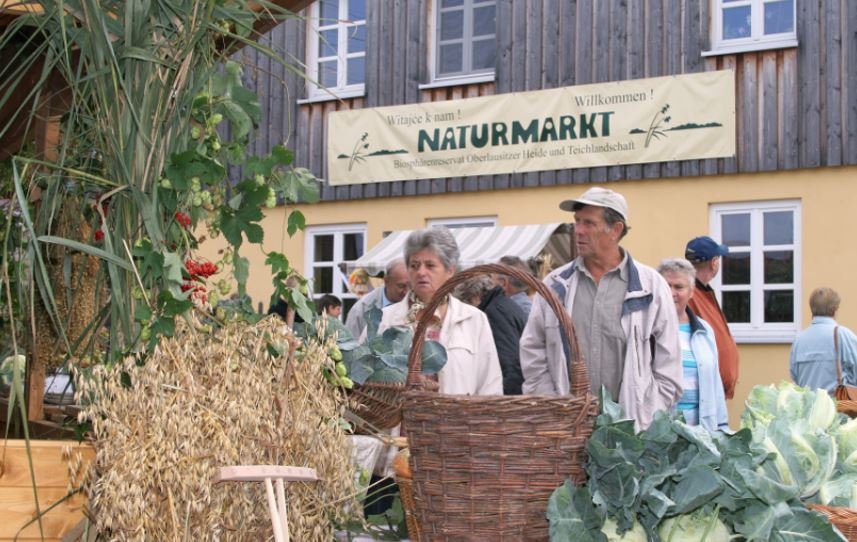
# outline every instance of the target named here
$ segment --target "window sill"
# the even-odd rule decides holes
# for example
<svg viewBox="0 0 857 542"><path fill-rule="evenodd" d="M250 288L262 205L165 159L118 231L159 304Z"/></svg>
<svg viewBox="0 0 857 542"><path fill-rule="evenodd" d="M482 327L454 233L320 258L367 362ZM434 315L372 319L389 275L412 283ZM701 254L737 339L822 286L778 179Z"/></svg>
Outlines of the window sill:
<svg viewBox="0 0 857 542"><path fill-rule="evenodd" d="M429 83L419 85L419 90L428 90L438 88L471 84L486 83L495 81L495 73L489 73L487 74L477 74L473 75L456 77L452 78L438 79Z"/></svg>
<svg viewBox="0 0 857 542"><path fill-rule="evenodd" d="M714 48L709 51L702 51L701 57L707 57L732 54L789 48L793 48L798 46L798 41L795 37L789 39L785 39L762 41L758 41L749 43L731 44L724 44Z"/></svg>
<svg viewBox="0 0 857 542"><path fill-rule="evenodd" d="M742 329L737 329L730 324L730 329L737 344L791 344L794 340L798 333L797 329L760 330Z"/></svg>
<svg viewBox="0 0 857 542"><path fill-rule="evenodd" d="M318 94L305 98L299 99L295 102L299 105L323 102L336 101L353 98L364 97L365 95L365 88L360 88L358 89L351 89L339 91L331 90L329 92L317 91Z"/></svg>

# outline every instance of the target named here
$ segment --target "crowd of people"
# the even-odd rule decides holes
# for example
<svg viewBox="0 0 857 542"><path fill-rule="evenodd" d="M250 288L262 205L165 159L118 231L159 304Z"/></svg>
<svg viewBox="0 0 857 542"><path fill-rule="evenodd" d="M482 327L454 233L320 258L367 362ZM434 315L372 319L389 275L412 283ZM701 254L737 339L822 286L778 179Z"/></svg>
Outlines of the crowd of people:
<svg viewBox="0 0 857 542"><path fill-rule="evenodd" d="M574 214L576 259L550 272L543 280L570 314L593 394L604 390L620 404L639 430L647 427L658 410L679 411L689 424L702 426L712 432L729 430L726 401L734 396L739 364L738 348L711 285L729 248L704 235L688 241L683 258L667 258L655 269L635 260L621 242L630 230L626 198L615 191L594 186L577 198L561 202L560 208ZM438 375L441 394L568 394L571 386L569 341L550 305L517 277L501 274L473 278L458 285L432 316L427 338L437 340L447 349L448 362ZM445 227L414 231L406 241L403 259L391 262L385 270L383 286L360 298L347 315L346 325L357 338L365 331L365 311L372 307L383 308L382 326L415 326L425 307L440 286L459 270L459 251L454 236ZM841 301L835 291L821 287L811 294L812 325L798 336L791 350L790 373L797 384L831 390L839 383L857 384L857 335L835 323L834 317ZM328 316L337 316L342 303L323 297L319 305ZM527 262L509 255L498 262L532 274Z"/></svg>

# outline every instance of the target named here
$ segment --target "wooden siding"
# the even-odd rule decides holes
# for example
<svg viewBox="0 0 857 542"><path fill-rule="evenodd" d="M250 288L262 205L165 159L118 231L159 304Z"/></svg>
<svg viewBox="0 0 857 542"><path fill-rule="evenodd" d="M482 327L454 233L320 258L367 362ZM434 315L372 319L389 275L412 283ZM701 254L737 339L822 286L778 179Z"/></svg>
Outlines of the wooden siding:
<svg viewBox="0 0 857 542"><path fill-rule="evenodd" d="M305 96L305 80L247 49L242 53L249 83L260 93L265 119L254 149L261 153L283 140L296 152L296 163L326 178L326 115L331 111L473 97L494 94L725 69L736 71L737 156L730 158L571 169L503 175L388 182L340 187L323 186L322 197L327 201L624 180L696 176L835 166L857 163L857 2L850 0L803 0L797 3L798 47L738 54L703 57L710 44L711 0L498 0L496 82L420 90L420 85L429 81L430 38L427 23L432 17L430 0L389 0L367 3L366 97L297 104L296 98ZM299 60L304 58L307 22L290 20L269 33L262 43Z"/></svg>

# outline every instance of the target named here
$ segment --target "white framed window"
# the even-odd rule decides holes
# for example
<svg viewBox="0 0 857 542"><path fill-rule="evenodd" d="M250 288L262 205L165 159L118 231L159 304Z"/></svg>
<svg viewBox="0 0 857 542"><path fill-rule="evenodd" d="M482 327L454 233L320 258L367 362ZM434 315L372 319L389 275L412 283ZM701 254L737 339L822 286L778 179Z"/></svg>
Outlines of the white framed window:
<svg viewBox="0 0 857 542"><path fill-rule="evenodd" d="M343 321L351 307L357 301L357 296L349 291L348 278L343 270L345 268L344 263L360 258L366 251L366 224L345 224L328 226L313 226L305 228L305 276L311 279L312 296L315 301L325 294L331 294L340 298L343 303L342 317Z"/></svg>
<svg viewBox="0 0 857 542"><path fill-rule="evenodd" d="M484 216L481 217L447 218L428 219L426 222L427 227L446 227L450 229L478 227L493 227L497 225L497 216Z"/></svg>
<svg viewBox="0 0 857 542"><path fill-rule="evenodd" d="M801 319L801 206L798 200L776 201L712 205L710 217L712 236L729 247L729 253L721 258L721 270L712 282L732 332L737 342L773 343L791 342L799 330Z"/></svg>
<svg viewBox="0 0 857 542"><path fill-rule="evenodd" d="M796 21L796 0L712 0L712 50L703 55L725 54L797 46Z"/></svg>
<svg viewBox="0 0 857 542"><path fill-rule="evenodd" d="M366 31L366 0L320 0L313 3L310 9L310 28L307 39L308 94L309 99L326 99L358 96L364 94L365 80Z"/></svg>
<svg viewBox="0 0 857 542"><path fill-rule="evenodd" d="M431 52L432 82L446 81L462 83L493 79L496 57L496 0L433 0L432 35L433 46Z"/></svg>

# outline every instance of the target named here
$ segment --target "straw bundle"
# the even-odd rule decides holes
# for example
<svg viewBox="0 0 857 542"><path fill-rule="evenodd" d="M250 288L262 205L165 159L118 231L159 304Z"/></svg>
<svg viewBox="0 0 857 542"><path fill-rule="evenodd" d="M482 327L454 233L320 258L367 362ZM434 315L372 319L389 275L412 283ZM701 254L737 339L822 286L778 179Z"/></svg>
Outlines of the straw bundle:
<svg viewBox="0 0 857 542"><path fill-rule="evenodd" d="M256 325L234 324L210 336L185 329L173 339L163 341L140 368L133 359L111 369L98 365L89 376L78 375L78 400L87 405L81 415L91 421L97 454L88 492L98 535L110 540L266 540L272 532L262 483L211 483L216 466L267 464L305 466L317 469L320 481L313 484L292 483L287 490L292 540L332 540L331 519L343 519L344 507L355 492L349 448L340 422L344 404L340 391L325 382L322 369L329 362L326 345L313 340L304 345L300 361L289 360L294 338L281 323L268 319Z"/></svg>

